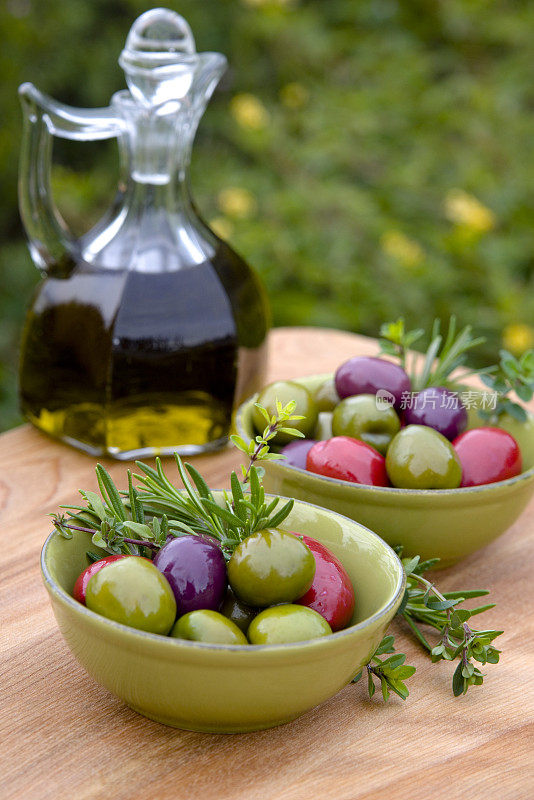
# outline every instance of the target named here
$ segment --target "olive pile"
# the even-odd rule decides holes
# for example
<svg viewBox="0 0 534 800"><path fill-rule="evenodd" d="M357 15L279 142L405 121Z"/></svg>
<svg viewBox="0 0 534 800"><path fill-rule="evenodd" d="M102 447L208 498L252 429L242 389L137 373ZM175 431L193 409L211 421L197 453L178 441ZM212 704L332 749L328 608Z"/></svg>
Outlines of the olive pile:
<svg viewBox="0 0 534 800"><path fill-rule="evenodd" d="M290 381L279 381L269 385L259 394L258 403L271 414L275 413L276 401L296 400L295 413L304 417L296 425L306 438L290 441L286 434L278 434L275 443L281 447L289 465L329 477L367 485L413 489L451 489L491 483L517 476L522 470L522 456L518 443L512 434L500 427L478 427L468 430L468 412L457 393L445 387L431 387L412 393L410 379L399 365L385 359L373 357L355 357L342 364L332 379L325 382L313 393L300 384ZM256 407L253 412L253 422L259 433L266 423Z"/></svg>
<svg viewBox="0 0 534 800"><path fill-rule="evenodd" d="M181 639L220 644L243 645L283 644L323 637L350 624L354 612L355 596L349 577L339 560L321 543L311 538L273 528L256 532L244 539L236 548L227 564L216 540L207 535L186 535L169 539L152 559L131 555L112 555L95 562L85 569L77 579L73 592L74 598L95 612L115 621L137 629Z"/></svg>

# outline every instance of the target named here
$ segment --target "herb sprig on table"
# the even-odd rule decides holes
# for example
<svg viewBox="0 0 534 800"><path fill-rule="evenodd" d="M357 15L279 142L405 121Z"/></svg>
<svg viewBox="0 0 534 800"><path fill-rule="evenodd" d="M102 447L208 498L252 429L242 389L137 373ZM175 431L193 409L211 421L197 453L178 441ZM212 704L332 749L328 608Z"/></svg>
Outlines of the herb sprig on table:
<svg viewBox="0 0 534 800"><path fill-rule="evenodd" d="M452 682L454 696L465 694L470 686L482 684L484 676L472 661L476 661L482 665L498 663L500 651L492 645L493 640L504 632L499 630L479 630L470 627L467 620L494 607L493 603L482 605L472 609L458 608L465 600L486 596L488 590L458 590L450 592L440 592L435 585L422 576L428 569L438 563L439 559L433 559L423 562L417 557L402 560L407 578L407 586L404 598L398 613L403 617L418 641L430 655L434 663L442 660L458 662ZM433 629L438 632L438 640L434 645L430 644L420 625Z"/></svg>
<svg viewBox="0 0 534 800"><path fill-rule="evenodd" d="M468 625L470 618L492 608L496 604L487 604L472 609L458 608L465 600L486 596L489 592L485 590L465 590L440 593L435 584L423 577L424 573L438 563L439 559L421 561L419 556L401 559L406 576L406 590L397 615L407 623L410 630L429 655L433 663L440 661L458 661L452 680L453 696L465 695L471 686L483 684L484 675L474 662L484 665L498 663L500 651L493 646L492 641L504 631L497 630L477 630ZM366 666L369 696L373 696L375 689L374 678L380 681L383 697L387 700L391 690L404 700L410 694L403 681L415 674L416 668L405 664L406 655L394 651L394 636L387 635ZM431 644L421 626L435 630L438 635L436 643ZM363 670L352 681L357 682L362 676ZM387 659L379 659L382 654L389 654ZM397 548L398 555L402 555L402 548Z"/></svg>

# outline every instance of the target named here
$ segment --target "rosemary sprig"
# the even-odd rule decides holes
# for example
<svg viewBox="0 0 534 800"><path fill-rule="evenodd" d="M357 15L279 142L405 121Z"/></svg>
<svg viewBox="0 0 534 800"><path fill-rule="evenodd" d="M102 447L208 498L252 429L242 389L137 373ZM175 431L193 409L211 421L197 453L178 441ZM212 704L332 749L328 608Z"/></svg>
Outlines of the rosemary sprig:
<svg viewBox="0 0 534 800"><path fill-rule="evenodd" d="M406 332L403 318L399 318L396 322L383 325L380 330L380 349L382 353L398 358L401 365L409 375L413 390L418 391L431 386L446 386L450 381L450 376L467 362L467 352L485 342L484 337L473 337L471 325L467 325L461 330L457 332L455 316L451 316L445 340L440 331L441 325L437 318L433 324L430 342L424 357L423 366L419 371L416 367L417 355L413 352L410 365L407 364L407 351L420 339L424 332L421 328ZM467 370L455 376L454 381L458 382L473 374L485 374L488 370Z"/></svg>
<svg viewBox="0 0 534 800"><path fill-rule="evenodd" d="M140 483L138 497L146 512L156 515L164 510L173 515L168 524L172 536L180 533L202 533L212 536L220 542L223 553L229 558L239 543L256 531L268 527L276 527L286 518L293 508L294 500L289 500L278 510L279 498L274 498L267 503L256 466L251 466L249 471L250 493L246 493L234 472L231 476L231 491L224 493L223 504L219 505L202 477L191 464L182 464L179 456L175 455L179 473L186 491L181 493L173 486L165 475L160 460L156 459L156 470L137 462L143 473L134 476Z"/></svg>
<svg viewBox="0 0 534 800"><path fill-rule="evenodd" d="M444 342L440 330L440 320L434 321L429 345L421 368L417 368L418 354L410 348L425 334L421 328L406 332L404 318L381 326L379 344L381 353L396 358L408 374L414 391L433 386L454 386L475 375L498 396L494 408L478 408L478 415L487 423L497 423L500 416L507 413L522 423L527 420L527 412L523 406L511 398L512 393L523 403L529 402L534 395L534 350L528 350L518 359L506 350L501 350L499 364L480 369L468 369L457 371L466 364L467 352L485 342L484 337L473 337L471 326L467 326L457 333L456 318L452 315Z"/></svg>

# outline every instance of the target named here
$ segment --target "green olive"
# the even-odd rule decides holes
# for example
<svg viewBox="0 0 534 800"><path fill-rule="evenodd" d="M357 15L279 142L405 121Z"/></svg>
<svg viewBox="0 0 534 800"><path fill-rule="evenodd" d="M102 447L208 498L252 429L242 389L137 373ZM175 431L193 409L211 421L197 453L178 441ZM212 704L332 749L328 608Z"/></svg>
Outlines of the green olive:
<svg viewBox="0 0 534 800"><path fill-rule="evenodd" d="M333 416L332 412L320 412L318 415L318 419L313 434L313 439L324 441L333 437L332 429L332 420Z"/></svg>
<svg viewBox="0 0 534 800"><path fill-rule="evenodd" d="M317 421L317 409L311 394L303 385L290 381L277 381L264 388L258 396L257 403L264 407L272 417L277 413L276 404L277 400L283 405L295 400L296 405L294 414L303 416L303 419L288 422L288 426L302 432L306 437L310 437ZM253 422L258 432L262 433L267 425L266 421L259 409L255 406L252 412ZM278 444L285 444L294 440L294 436L281 432L276 435L274 441Z"/></svg>
<svg viewBox="0 0 534 800"><path fill-rule="evenodd" d="M173 627L170 634L174 638L185 639L200 642L237 645L248 644L247 639L243 632L230 620L222 614L208 609L202 609L189 612L179 618Z"/></svg>
<svg viewBox="0 0 534 800"><path fill-rule="evenodd" d="M239 600L229 587L225 599L221 608L221 613L235 624L241 630L246 633L251 622L258 613L259 609L247 605Z"/></svg>
<svg viewBox="0 0 534 800"><path fill-rule="evenodd" d="M236 596L243 602L251 606L265 606L281 603L288 603L303 596L311 586L315 573L316 563L313 555L309 548L295 535L275 529L266 529L253 534L240 543L232 555L227 567L229 583Z"/></svg>
<svg viewBox="0 0 534 800"><path fill-rule="evenodd" d="M336 390L334 378L332 377L320 385L313 394L313 398L317 408L318 412L332 412L340 400Z"/></svg>
<svg viewBox="0 0 534 800"><path fill-rule="evenodd" d="M122 624L145 631L166 635L174 624L176 613L176 601L170 585L164 576L148 559L132 556L114 562L93 575L88 583L86 593L86 605L93 611Z"/></svg>
<svg viewBox="0 0 534 800"><path fill-rule="evenodd" d="M400 420L393 407L387 405L383 407L379 406L375 395L367 394L362 394L348 397L339 403L333 413L332 430L334 436L347 436L361 440L370 445L384 455L392 439L400 429Z"/></svg>
<svg viewBox="0 0 534 800"><path fill-rule="evenodd" d="M527 411L527 418L524 422L518 420L507 413L500 415L498 419L497 426L513 436L520 448L522 459L522 470L526 471L534 466L534 416L531 412Z"/></svg>
<svg viewBox="0 0 534 800"><path fill-rule="evenodd" d="M281 644L308 640L322 637L332 633L331 627L321 615L312 609L305 606L288 604L273 607L266 609L256 616L248 630L248 638L251 644Z"/></svg>
<svg viewBox="0 0 534 800"><path fill-rule="evenodd" d="M409 425L396 435L389 446L386 457L386 469L392 485L398 488L423 489L447 489L456 488L461 484L462 474L460 462L452 445L442 434L431 428L419 425Z"/></svg>

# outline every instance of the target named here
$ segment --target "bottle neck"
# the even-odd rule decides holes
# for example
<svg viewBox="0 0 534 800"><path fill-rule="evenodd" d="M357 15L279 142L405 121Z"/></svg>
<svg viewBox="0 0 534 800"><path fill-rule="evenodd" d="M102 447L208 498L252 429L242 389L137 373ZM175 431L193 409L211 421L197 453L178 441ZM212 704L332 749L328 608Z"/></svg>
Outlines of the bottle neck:
<svg viewBox="0 0 534 800"><path fill-rule="evenodd" d="M203 109L203 103L186 100L166 103L165 112L141 108L121 92L113 98L124 122L119 142L121 167L119 195L111 213L96 227L85 236L82 245L83 255L86 260L104 267L134 269L147 272L170 271L201 263L212 255L214 241L196 214L189 188L189 165L194 134Z"/></svg>
<svg viewBox="0 0 534 800"><path fill-rule="evenodd" d="M186 118L180 114L167 115L162 117L147 113L136 120L136 124L130 127L123 141L121 152L124 170L135 184L154 188L159 187L162 191L154 193L161 199L170 199L172 194L187 195L185 188L187 184L191 150L191 131Z"/></svg>

